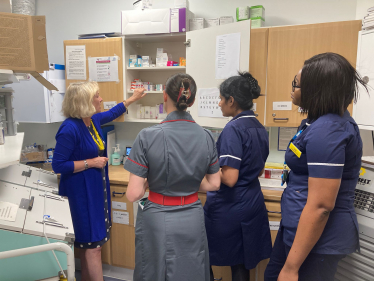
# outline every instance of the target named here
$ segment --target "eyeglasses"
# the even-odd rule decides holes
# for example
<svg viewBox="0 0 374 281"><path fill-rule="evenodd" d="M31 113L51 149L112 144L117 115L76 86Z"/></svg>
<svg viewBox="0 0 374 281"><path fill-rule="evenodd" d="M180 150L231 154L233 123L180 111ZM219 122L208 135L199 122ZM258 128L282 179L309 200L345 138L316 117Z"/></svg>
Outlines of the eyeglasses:
<svg viewBox="0 0 374 281"><path fill-rule="evenodd" d="M294 78L294 80L292 82L292 92L296 91L295 90L295 88L300 88L298 89L302 88L298 85L297 86L296 78L297 74Z"/></svg>

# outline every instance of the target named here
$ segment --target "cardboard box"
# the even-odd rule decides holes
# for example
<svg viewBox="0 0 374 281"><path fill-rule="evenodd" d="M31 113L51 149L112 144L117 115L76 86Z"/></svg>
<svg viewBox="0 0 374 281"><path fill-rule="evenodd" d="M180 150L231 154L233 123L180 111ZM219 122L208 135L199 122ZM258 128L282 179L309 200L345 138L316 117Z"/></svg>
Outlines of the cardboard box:
<svg viewBox="0 0 374 281"><path fill-rule="evenodd" d="M234 22L234 20L232 16L222 16L224 17L220 17L220 25L229 24Z"/></svg>
<svg viewBox="0 0 374 281"><path fill-rule="evenodd" d="M184 32L188 31L187 28L188 19L187 21L188 13L188 12L186 8L174 8L176 9L171 9L171 32Z"/></svg>
<svg viewBox="0 0 374 281"><path fill-rule="evenodd" d="M42 84L50 90L56 90L58 89L41 76L39 73L49 70L49 65L46 40L45 16L30 16L18 14L4 13L0 13L0 38L2 38L0 42L0 69L4 69L11 70L16 73L29 73Z"/></svg>
<svg viewBox="0 0 374 281"><path fill-rule="evenodd" d="M259 17L255 18L251 18L251 28L257 28L264 27L265 25L265 21L262 17Z"/></svg>
<svg viewBox="0 0 374 281"><path fill-rule="evenodd" d="M220 24L220 19L218 18L210 18L206 20L207 26L207 28L215 26L219 26Z"/></svg>
<svg viewBox="0 0 374 281"><path fill-rule="evenodd" d="M188 8L188 0L174 0L174 8Z"/></svg>
<svg viewBox="0 0 374 281"><path fill-rule="evenodd" d="M149 34L166 33L170 33L170 9L149 9L145 10L132 10L122 11L122 35L141 34Z"/></svg>
<svg viewBox="0 0 374 281"><path fill-rule="evenodd" d="M262 5L259 5L255 6L251 6L250 9L250 16L251 20L253 18L262 17L265 21L265 9Z"/></svg>
<svg viewBox="0 0 374 281"><path fill-rule="evenodd" d="M190 31L199 30L204 28L204 18L193 18L195 19L190 19L189 24L189 29Z"/></svg>
<svg viewBox="0 0 374 281"><path fill-rule="evenodd" d="M248 20L250 17L250 8L247 6L243 7L238 7L236 10L236 17L237 21L239 21Z"/></svg>

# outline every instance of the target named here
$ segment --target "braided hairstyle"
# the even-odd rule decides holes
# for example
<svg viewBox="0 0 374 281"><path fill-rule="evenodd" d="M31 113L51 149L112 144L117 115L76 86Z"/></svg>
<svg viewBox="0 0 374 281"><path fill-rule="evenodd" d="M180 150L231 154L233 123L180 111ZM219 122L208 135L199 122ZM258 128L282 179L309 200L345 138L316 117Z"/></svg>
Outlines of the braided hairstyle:
<svg viewBox="0 0 374 281"><path fill-rule="evenodd" d="M239 72L237 76L233 76L227 79L221 83L220 88L220 94L224 97L226 101L232 96L236 102L239 108L243 110L250 110L253 106L253 99L257 99L261 94L261 89L259 85L257 80L248 72Z"/></svg>
<svg viewBox="0 0 374 281"><path fill-rule="evenodd" d="M196 84L194 80L189 74L180 73L172 76L167 80L166 84L166 88L165 90L169 97L173 100L178 111L183 111L193 103L195 99L197 89Z"/></svg>

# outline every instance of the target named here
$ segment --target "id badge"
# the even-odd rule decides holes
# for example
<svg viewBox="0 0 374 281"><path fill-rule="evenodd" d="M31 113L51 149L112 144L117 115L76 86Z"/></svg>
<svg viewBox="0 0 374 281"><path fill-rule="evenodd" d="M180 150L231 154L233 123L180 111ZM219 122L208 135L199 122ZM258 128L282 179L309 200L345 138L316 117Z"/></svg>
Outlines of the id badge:
<svg viewBox="0 0 374 281"><path fill-rule="evenodd" d="M301 157L302 152L291 142L289 146L290 150L299 158Z"/></svg>
<svg viewBox="0 0 374 281"><path fill-rule="evenodd" d="M144 209L145 204L147 200L147 198L142 198L138 203L142 210Z"/></svg>

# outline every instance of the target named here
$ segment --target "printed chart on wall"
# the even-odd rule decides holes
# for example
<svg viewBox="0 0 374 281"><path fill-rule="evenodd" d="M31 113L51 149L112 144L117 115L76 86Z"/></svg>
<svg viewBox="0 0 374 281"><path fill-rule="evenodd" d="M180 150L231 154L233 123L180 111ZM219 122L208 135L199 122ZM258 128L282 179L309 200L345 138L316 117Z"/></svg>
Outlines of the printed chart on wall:
<svg viewBox="0 0 374 281"><path fill-rule="evenodd" d="M225 79L238 74L240 63L240 49L241 33L234 33L230 34L221 35L216 37L216 79Z"/></svg>
<svg viewBox="0 0 374 281"><path fill-rule="evenodd" d="M70 80L86 80L86 50L85 45L80 45L82 46L66 46L66 65L67 79Z"/></svg>
<svg viewBox="0 0 374 281"><path fill-rule="evenodd" d="M218 104L219 104L220 100L220 96L219 89L217 88L205 88L201 89L198 89L197 93L198 101L198 116L203 117L215 117L220 118L224 117L220 108Z"/></svg>
<svg viewBox="0 0 374 281"><path fill-rule="evenodd" d="M89 65L89 78L91 81L104 82L117 82L119 81L118 76L118 56L112 56L110 57L91 57L88 59Z"/></svg>

